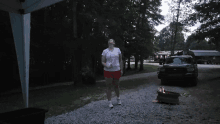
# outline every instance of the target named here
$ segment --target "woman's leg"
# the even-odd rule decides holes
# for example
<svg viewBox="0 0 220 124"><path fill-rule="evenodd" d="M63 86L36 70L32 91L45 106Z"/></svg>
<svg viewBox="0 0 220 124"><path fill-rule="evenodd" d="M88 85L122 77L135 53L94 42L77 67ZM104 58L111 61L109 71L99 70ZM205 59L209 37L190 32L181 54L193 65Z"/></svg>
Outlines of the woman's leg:
<svg viewBox="0 0 220 124"><path fill-rule="evenodd" d="M107 89L107 97L108 101L111 101L111 91L112 83L113 79L111 78L109 78L105 77Z"/></svg>
<svg viewBox="0 0 220 124"><path fill-rule="evenodd" d="M119 93L119 79L114 79L115 86L114 87L115 92L117 96L118 98L120 94Z"/></svg>
<svg viewBox="0 0 220 124"><path fill-rule="evenodd" d="M121 105L121 101L119 95L120 97L119 90L120 90L119 87L119 79L116 79L114 80L115 82L114 81L115 85L114 89L117 96L117 100L119 105Z"/></svg>
<svg viewBox="0 0 220 124"><path fill-rule="evenodd" d="M114 85L115 83L114 89L117 96L119 99L119 94L120 96L119 92L120 88L119 90L119 80L121 76L121 70L114 72Z"/></svg>

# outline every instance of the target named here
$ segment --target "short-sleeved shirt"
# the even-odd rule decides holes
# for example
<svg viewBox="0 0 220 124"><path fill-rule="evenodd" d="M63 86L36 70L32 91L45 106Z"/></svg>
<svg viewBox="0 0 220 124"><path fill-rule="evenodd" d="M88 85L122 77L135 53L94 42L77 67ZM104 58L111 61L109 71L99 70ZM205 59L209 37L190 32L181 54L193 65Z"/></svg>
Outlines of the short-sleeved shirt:
<svg viewBox="0 0 220 124"><path fill-rule="evenodd" d="M115 47L114 47L113 51L110 51L109 48L108 48L104 50L103 50L102 54L105 58L106 56L106 64L109 65L111 63L113 67L112 68L108 68L104 67L104 70L107 71L119 71L120 69L119 54L121 54L121 52L119 48Z"/></svg>

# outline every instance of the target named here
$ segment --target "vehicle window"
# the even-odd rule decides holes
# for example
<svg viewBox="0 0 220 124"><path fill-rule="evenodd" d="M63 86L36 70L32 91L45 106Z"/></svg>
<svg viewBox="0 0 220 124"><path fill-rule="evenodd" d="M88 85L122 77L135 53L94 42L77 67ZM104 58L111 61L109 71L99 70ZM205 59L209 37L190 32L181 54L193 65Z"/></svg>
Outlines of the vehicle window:
<svg viewBox="0 0 220 124"><path fill-rule="evenodd" d="M191 64L192 63L192 59L190 58L167 58L165 63L168 64Z"/></svg>

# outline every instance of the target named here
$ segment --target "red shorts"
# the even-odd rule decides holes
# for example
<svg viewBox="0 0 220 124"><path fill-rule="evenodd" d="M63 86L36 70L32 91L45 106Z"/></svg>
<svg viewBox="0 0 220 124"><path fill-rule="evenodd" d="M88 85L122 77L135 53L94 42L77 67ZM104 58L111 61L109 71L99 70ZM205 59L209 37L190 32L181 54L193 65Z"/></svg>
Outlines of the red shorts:
<svg viewBox="0 0 220 124"><path fill-rule="evenodd" d="M117 71L109 72L111 71L105 71L104 69L104 77L110 78L119 79L121 76L121 70Z"/></svg>

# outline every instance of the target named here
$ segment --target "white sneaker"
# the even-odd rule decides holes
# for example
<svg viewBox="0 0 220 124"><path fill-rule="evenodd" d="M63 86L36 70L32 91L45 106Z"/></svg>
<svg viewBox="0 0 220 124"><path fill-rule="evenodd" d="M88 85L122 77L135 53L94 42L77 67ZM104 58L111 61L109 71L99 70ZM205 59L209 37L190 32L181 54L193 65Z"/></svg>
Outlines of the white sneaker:
<svg viewBox="0 0 220 124"><path fill-rule="evenodd" d="M113 106L111 102L109 104L110 109L111 108L113 108Z"/></svg>
<svg viewBox="0 0 220 124"><path fill-rule="evenodd" d="M121 105L121 100L119 99L117 99L119 105Z"/></svg>

